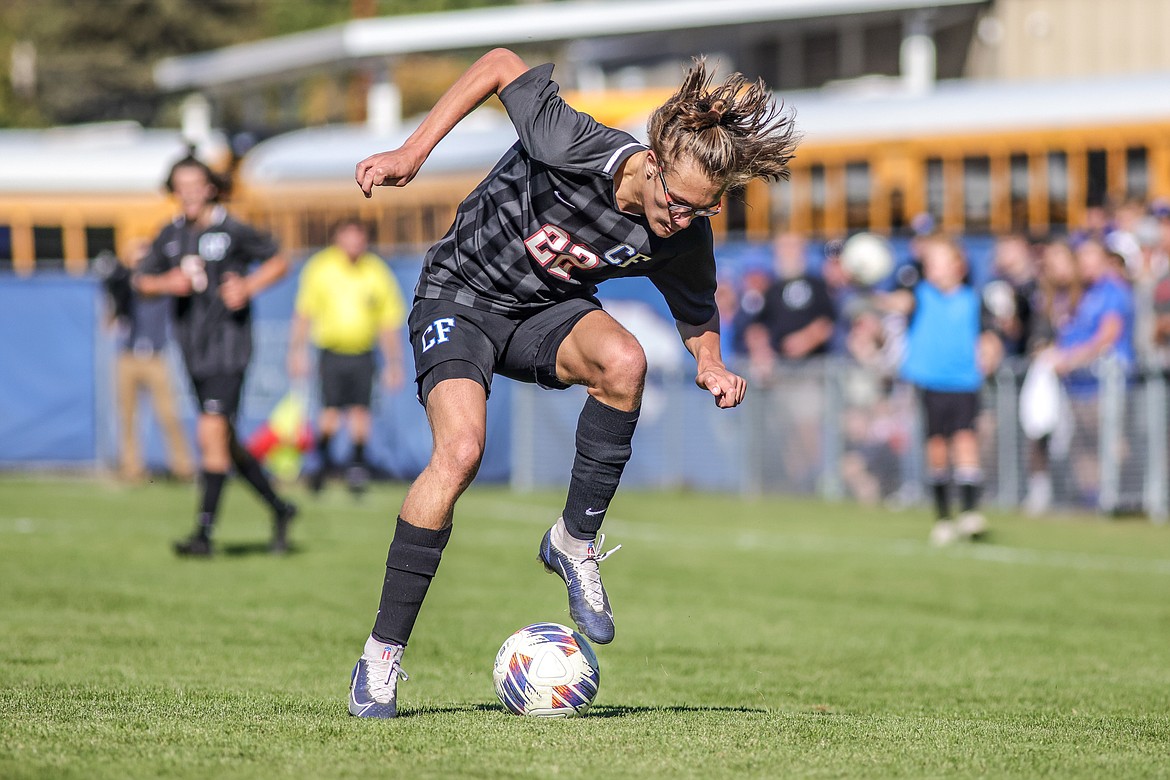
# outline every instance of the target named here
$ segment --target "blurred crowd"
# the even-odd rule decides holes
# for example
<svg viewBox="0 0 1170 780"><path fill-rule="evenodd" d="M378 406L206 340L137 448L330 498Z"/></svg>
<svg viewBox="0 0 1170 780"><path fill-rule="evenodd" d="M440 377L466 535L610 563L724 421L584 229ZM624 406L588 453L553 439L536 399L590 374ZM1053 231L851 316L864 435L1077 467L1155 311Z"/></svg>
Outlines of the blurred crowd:
<svg viewBox="0 0 1170 780"><path fill-rule="evenodd" d="M1104 361L1112 361L1130 375L1170 368L1170 202L1129 201L1090 208L1084 230L1038 238L1015 233L995 237L988 257L968 256L969 280L983 300L984 324L1003 344L1003 366L1021 380L1032 367L1055 378L1061 392L1050 400L1066 405L1076 425L1062 428L1061 413L1034 435L1027 457L1028 484L1025 505L1031 513L1043 513L1052 502L1051 447L1067 454L1072 429L1081 437L1096 435L1098 373ZM726 354L744 367L756 387L783 381L786 392L793 376L807 375L815 364L838 365L846 377L843 425L847 450L839 466L848 494L862 501L874 501L909 491L908 500L918 499L916 483L895 465L911 444L905 421L915 410L913 393L896 381L904 356L907 318L877 304L884 292L913 288L921 279L920 241L934 231L929 219L920 218L905 256L895 258L894 272L875 287L856 285L842 263L840 240L825 243L822 256L804 235L780 234L772 243L772 268L756 268L721 280L718 298ZM1092 504L1098 489L1094 446L1069 461L1073 499ZM811 461L808 440L815 438L817 394L798 391L791 404L810 403L805 435L798 425L792 432L796 460Z"/></svg>

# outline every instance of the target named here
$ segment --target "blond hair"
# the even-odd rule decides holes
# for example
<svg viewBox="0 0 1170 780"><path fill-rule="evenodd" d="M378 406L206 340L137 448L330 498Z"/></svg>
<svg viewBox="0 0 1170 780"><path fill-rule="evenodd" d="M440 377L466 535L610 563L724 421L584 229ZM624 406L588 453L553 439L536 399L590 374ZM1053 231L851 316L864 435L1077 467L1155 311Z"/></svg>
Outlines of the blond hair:
<svg viewBox="0 0 1170 780"><path fill-rule="evenodd" d="M774 181L789 177L788 163L799 141L792 113L786 112L762 80L751 82L740 73L734 73L717 86L711 86L712 75L707 72L705 59L699 57L688 71L679 90L652 114L648 126L649 144L665 167L683 158L693 161L715 181L724 182L731 188L739 188L756 178Z"/></svg>

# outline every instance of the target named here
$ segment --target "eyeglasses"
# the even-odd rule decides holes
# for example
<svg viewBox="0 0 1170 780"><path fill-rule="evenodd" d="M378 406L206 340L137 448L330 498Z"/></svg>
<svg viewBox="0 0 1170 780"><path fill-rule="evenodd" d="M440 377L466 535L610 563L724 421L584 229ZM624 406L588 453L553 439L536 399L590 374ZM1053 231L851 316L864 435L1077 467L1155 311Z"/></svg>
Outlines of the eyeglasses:
<svg viewBox="0 0 1170 780"><path fill-rule="evenodd" d="M671 213L679 217L709 217L719 214L721 210L721 202L712 207L698 208L686 205L675 203L672 199L663 174L662 167L658 166L658 173L664 192L666 198L668 209Z"/></svg>

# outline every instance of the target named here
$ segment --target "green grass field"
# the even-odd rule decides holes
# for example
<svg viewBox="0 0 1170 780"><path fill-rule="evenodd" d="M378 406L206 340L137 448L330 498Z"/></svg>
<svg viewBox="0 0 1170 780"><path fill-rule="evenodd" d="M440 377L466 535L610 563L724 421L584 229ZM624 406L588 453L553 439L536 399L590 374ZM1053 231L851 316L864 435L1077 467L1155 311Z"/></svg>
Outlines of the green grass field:
<svg viewBox="0 0 1170 780"><path fill-rule="evenodd" d="M559 509L558 494L515 495L503 489L473 488L460 504L455 533L408 650L398 721L363 721L346 716L347 677L372 624L399 487L380 487L358 505L338 488L314 501L303 495L294 555L275 560L263 552L267 518L240 482L230 484L218 539L225 553L210 561L176 561L168 543L189 530L195 489L167 484L128 489L91 480L0 477L0 777L639 777L1170 777L1170 528L1086 518L1024 519L993 514L993 540L938 552L926 546L927 511L895 512L801 500L625 492L616 501L604 530L624 548L603 567L617 620L617 640L599 649L603 682L594 709L582 720L538 721L505 714L491 687L491 662L500 643L516 628L540 620L568 621L563 586L535 561L536 543Z"/></svg>

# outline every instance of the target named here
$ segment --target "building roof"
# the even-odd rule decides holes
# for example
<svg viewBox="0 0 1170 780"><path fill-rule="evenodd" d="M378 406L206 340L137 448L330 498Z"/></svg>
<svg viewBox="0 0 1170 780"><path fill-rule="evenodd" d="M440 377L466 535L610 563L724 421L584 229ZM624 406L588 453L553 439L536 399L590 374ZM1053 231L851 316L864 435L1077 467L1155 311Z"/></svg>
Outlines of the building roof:
<svg viewBox="0 0 1170 780"><path fill-rule="evenodd" d="M918 136L1024 130L1058 130L1064 127L1103 127L1126 123L1162 122L1170 126L1170 73L1047 82L940 82L932 92L918 95L903 92L896 81L856 83L835 88L784 93L780 96L796 115L796 123L807 144L914 139ZM260 143L247 155L240 175L244 183L272 187L283 182L340 181L351 179L357 162L372 153L400 146L418 121L390 133L377 133L362 123L293 131ZM434 150L419 174L487 170L517 138L507 116L483 107L461 122ZM623 127L638 138L645 139L645 115Z"/></svg>
<svg viewBox="0 0 1170 780"><path fill-rule="evenodd" d="M268 79L329 65L406 54L569 41L589 37L605 37L883 12L985 4L987 0L569 0L561 2L357 20L326 28L159 61L154 70L156 84L166 90L208 89L240 82Z"/></svg>

